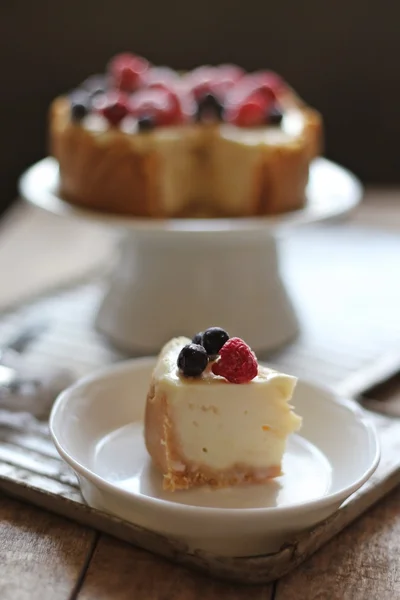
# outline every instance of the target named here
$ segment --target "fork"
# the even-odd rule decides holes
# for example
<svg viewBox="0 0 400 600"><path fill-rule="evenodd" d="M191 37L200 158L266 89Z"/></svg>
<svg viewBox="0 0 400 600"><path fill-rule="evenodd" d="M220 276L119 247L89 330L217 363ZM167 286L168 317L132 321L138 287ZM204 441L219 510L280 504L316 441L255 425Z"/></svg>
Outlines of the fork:
<svg viewBox="0 0 400 600"><path fill-rule="evenodd" d="M59 393L73 382L74 376L70 370L53 368L46 372L31 373L31 369L24 374L24 366L20 364L24 350L45 328L44 323L36 323L25 328L0 349L0 408L15 412L28 412L39 419L47 419L55 398ZM11 366L5 363L14 363L18 366Z"/></svg>

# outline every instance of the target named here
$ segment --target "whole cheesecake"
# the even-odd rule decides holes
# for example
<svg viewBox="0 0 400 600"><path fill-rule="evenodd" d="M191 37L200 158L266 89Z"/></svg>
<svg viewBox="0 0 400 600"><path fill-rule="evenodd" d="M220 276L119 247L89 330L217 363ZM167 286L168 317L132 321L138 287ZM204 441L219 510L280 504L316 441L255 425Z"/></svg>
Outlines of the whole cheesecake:
<svg viewBox="0 0 400 600"><path fill-rule="evenodd" d="M301 208L304 204L310 162L322 152L322 120L319 113L306 105L283 79L271 71L247 73L235 65L204 66L182 74L166 67L154 67L146 59L130 54L121 54L110 60L104 75L92 76L69 94L56 98L51 105L49 117L50 153L58 160L60 193L69 202L86 208L115 214L159 218L202 217L239 217L274 214Z"/></svg>
<svg viewBox="0 0 400 600"><path fill-rule="evenodd" d="M290 402L297 381L295 377L258 365L254 354L240 338L229 338L220 328L211 328L205 332L205 342L193 343L188 338L180 337L170 340L161 351L152 376L147 399L145 418L145 440L147 449L155 465L163 476L164 488L170 490L185 489L206 484L215 487L225 487L248 483L261 484L282 474L281 466L288 435L300 428L302 420L292 410Z"/></svg>

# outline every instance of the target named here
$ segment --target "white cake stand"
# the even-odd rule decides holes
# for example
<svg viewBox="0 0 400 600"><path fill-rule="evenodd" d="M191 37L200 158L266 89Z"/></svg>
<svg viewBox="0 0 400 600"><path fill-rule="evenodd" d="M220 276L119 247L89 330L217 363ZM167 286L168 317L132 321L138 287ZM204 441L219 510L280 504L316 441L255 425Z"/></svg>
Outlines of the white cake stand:
<svg viewBox="0 0 400 600"><path fill-rule="evenodd" d="M65 202L58 194L58 164L53 158L47 158L30 167L20 179L20 196L38 207L64 217L84 218L118 228L124 233L119 264L112 274L107 290L95 320L96 327L117 346L136 353L157 353L164 342L174 335L191 335L210 326L217 325L244 339L258 352L272 350L286 343L296 336L299 328L295 312L280 273L277 240L281 234L299 225L324 220L347 213L358 204L362 196L362 187L357 179L345 169L322 158L312 163L307 194L307 204L304 209L279 216L229 219L186 219L160 220L121 217L79 209Z"/></svg>

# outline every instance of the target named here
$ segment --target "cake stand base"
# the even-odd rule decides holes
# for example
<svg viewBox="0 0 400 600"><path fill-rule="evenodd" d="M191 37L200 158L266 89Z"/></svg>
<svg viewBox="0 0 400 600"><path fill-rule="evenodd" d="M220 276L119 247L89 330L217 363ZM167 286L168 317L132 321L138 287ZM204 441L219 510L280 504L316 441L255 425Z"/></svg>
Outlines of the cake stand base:
<svg viewBox="0 0 400 600"><path fill-rule="evenodd" d="M297 334L298 325L294 310L280 276L275 236L266 230L260 235L249 235L222 237L197 235L181 237L127 234L122 243L120 261L111 276L107 290L95 321L97 329L108 337L120 348L139 353L157 353L164 342L174 336L185 335L189 337L211 326L221 326L234 336L243 337L255 351L266 351L284 344Z"/></svg>

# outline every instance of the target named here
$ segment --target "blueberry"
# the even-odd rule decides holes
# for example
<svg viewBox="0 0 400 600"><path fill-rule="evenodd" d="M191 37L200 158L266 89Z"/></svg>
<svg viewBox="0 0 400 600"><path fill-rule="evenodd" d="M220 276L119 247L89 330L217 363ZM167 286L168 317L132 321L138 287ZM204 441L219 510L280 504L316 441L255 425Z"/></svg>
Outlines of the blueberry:
<svg viewBox="0 0 400 600"><path fill-rule="evenodd" d="M216 96L210 93L207 93L199 99L197 104L196 119L197 121L222 120L223 106Z"/></svg>
<svg viewBox="0 0 400 600"><path fill-rule="evenodd" d="M283 118L283 114L281 110L277 107L275 106L271 108L267 115L267 120L268 124L273 125L280 125Z"/></svg>
<svg viewBox="0 0 400 600"><path fill-rule="evenodd" d="M202 341L203 346L209 356L213 356L217 355L222 347L228 340L230 336L226 331L219 327L211 327L206 330L203 334Z"/></svg>
<svg viewBox="0 0 400 600"><path fill-rule="evenodd" d="M84 92L80 91L76 91L72 93L70 98L71 104L70 110L71 112L71 119L77 122L81 121L89 112L89 100L88 95Z"/></svg>
<svg viewBox="0 0 400 600"><path fill-rule="evenodd" d="M204 348L200 345L191 343L183 347L178 356L177 364L180 371L186 376L196 377L200 375L205 369L208 363L208 357Z"/></svg>
<svg viewBox="0 0 400 600"><path fill-rule="evenodd" d="M79 102L77 103L73 103L71 106L71 117L73 121L77 121L78 122L82 120L88 113L88 107L84 104Z"/></svg>
<svg viewBox="0 0 400 600"><path fill-rule="evenodd" d="M141 132L146 132L152 130L155 126L155 122L154 118L150 115L143 115L138 118L138 130Z"/></svg>
<svg viewBox="0 0 400 600"><path fill-rule="evenodd" d="M203 332L199 332L197 333L196 333L192 340L192 342L193 344L202 345Z"/></svg>

